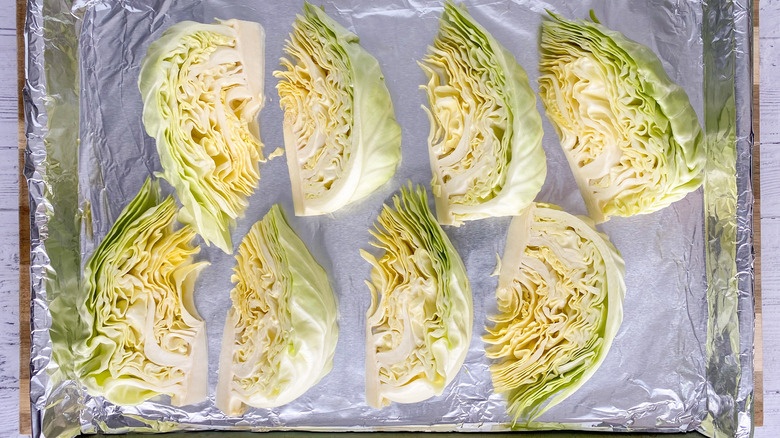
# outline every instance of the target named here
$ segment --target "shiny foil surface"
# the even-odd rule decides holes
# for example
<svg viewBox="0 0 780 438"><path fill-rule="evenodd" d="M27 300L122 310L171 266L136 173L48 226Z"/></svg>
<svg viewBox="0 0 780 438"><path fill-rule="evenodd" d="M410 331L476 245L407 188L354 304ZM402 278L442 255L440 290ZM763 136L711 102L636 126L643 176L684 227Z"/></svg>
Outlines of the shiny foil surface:
<svg viewBox="0 0 780 438"><path fill-rule="evenodd" d="M460 430L503 431L512 428L502 395L494 394L482 340L488 316L495 312L496 254L502 254L510 218L484 219L445 229L466 265L474 298L474 328L470 351L460 372L440 396L421 403L373 409L365 404L364 342L370 266L360 256L359 249L369 249L369 231L381 208L408 180L429 187L431 176L427 148L429 125L425 112L424 75L418 65L437 32L442 3L428 0L326 0L320 3L329 15L359 36L362 46L379 60L402 131L402 162L393 179L365 199L328 216L295 217L284 155L260 165L261 180L232 236L235 249L251 226L279 202L292 226L327 272L338 300L340 334L332 371L298 400L276 409L249 409L242 418L228 418L213 405L223 327L229 305L234 256L201 244L199 259L212 263L199 276L195 292L196 307L207 324L210 398L196 406L172 407L164 396L133 407L119 407L87 394L58 357L67 357L67 346L57 345L58 313L72 308L83 264L149 175L161 170L154 140L146 134L141 120L142 102L136 83L146 48L170 26L185 19L203 22L234 18L259 22L266 30L265 106L259 117L266 156L283 144L281 112L273 75L302 1L152 0L95 1L29 0L25 33L27 48L25 103L28 144L25 171L29 183L32 218L32 397L35 436L58 437L89 433L159 432L183 430ZM623 324L603 365L577 392L526 427L537 429L676 432L698 430L710 436L748 436L752 430L753 262L752 245L750 7L748 1L636 0L466 0L468 11L514 55L537 92L539 27L548 10L570 19L586 19L591 9L603 24L654 50L670 77L685 89L705 131L708 163L705 187L655 214L613 219L600 226L625 258L627 290ZM543 116L548 175L537 201L558 204L573 215L587 212L551 123ZM162 181L165 195L173 189Z"/></svg>

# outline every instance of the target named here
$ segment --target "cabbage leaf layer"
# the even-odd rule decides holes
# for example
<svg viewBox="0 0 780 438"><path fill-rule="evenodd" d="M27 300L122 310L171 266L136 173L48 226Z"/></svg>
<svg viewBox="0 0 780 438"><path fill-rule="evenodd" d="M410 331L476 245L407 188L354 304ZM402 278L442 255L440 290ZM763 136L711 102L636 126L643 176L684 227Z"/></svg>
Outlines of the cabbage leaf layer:
<svg viewBox="0 0 780 438"><path fill-rule="evenodd" d="M139 194L122 212L106 236L87 261L84 270L84 301L78 310L79 317L89 328L88 335L74 346L77 372L90 394L101 396L118 405L134 405L161 394L170 395L173 406L200 402L207 397L207 351L205 325L194 308L193 289L197 275L208 263L193 263L192 258L200 249L189 244L196 234L188 225L174 231L176 205L172 196L159 203L159 186L147 179Z"/></svg>
<svg viewBox="0 0 780 438"><path fill-rule="evenodd" d="M257 117L264 103L263 89L264 69L264 31L258 23L227 19L212 25L186 21L177 23L164 32L160 38L150 45L139 75L139 87L144 101L143 120L147 133L155 139L163 171L161 175L173 186L182 205L179 220L193 226L208 244L212 243L227 253L232 253L230 229L245 210L248 196L252 194L260 178L258 162L264 161Z"/></svg>
<svg viewBox="0 0 780 438"><path fill-rule="evenodd" d="M471 290L464 266L459 255L429 209L425 190L420 185L414 190L411 185L393 198L394 209L385 205L371 234L377 239L371 244L384 252L379 259L365 251L361 251L363 257L372 264L371 281L367 282L372 298L367 314L366 365L366 396L369 406L380 407L391 402L408 403L418 402L440 394L461 368L468 350L472 332L473 308Z"/></svg>
<svg viewBox="0 0 780 438"><path fill-rule="evenodd" d="M623 277L625 271L623 259L605 235L595 230L592 219L570 215L554 205L536 203L520 216L516 216L511 223L500 268L497 291L498 315L490 318L494 325L488 328L485 337L487 357L495 360L490 368L495 391L506 395L508 402L507 410L514 419L532 420L576 391L594 374L605 358L622 321L622 304L626 289Z"/></svg>
<svg viewBox="0 0 780 438"><path fill-rule="evenodd" d="M284 141L296 215L315 215L333 212L370 194L391 178L401 159L401 130L395 119L392 102L377 60L359 45L359 38L332 19L321 8L305 3L303 15L297 17L285 51L290 58L280 60L284 70L273 72L279 80L277 86L281 106L284 111Z"/></svg>
<svg viewBox="0 0 780 438"><path fill-rule="evenodd" d="M217 394L217 406L228 415L235 416L243 413L247 405L260 408L271 408L289 403L301 395L331 371L338 335L338 312L336 300L325 271L316 261L286 221L280 207L275 204L266 216L252 227L239 247L232 281L236 284L231 293L233 305L229 311L224 330Z"/></svg>
<svg viewBox="0 0 780 438"><path fill-rule="evenodd" d="M685 91L670 80L658 58L649 48L628 39L623 35L597 23L568 21L552 13L552 18L542 23L539 86L546 113L560 136L561 144L592 218L599 224L613 216L629 216L657 211L684 197L701 185L705 161L702 132L695 112Z"/></svg>
<svg viewBox="0 0 780 438"><path fill-rule="evenodd" d="M439 223L459 226L463 221L495 216L509 216L518 214L533 201L543 185L546 174L546 158L541 144L543 133L541 117L536 109L536 99L525 72L511 53L469 15L464 7L446 2L438 33L421 65L428 78L427 84L420 87L426 91L430 109L424 107L430 119L429 152L433 176L432 185Z"/></svg>

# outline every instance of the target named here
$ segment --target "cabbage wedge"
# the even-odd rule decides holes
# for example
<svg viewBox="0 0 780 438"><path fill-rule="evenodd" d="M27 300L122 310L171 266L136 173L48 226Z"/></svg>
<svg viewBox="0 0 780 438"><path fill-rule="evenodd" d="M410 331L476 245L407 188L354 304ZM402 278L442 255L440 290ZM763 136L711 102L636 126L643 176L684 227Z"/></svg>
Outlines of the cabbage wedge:
<svg viewBox="0 0 780 438"><path fill-rule="evenodd" d="M273 73L279 80L277 86L281 106L284 111L284 141L296 215L317 215L331 213L370 194L391 178L401 159L401 130L395 119L392 102L377 60L359 45L359 38L332 19L321 8L305 3L303 14L297 17L285 50L290 59L281 58L282 70Z"/></svg>
<svg viewBox="0 0 780 438"><path fill-rule="evenodd" d="M490 368L495 391L506 395L508 413L517 421L521 419L529 422L566 398L582 386L597 370L606 356L622 321L622 304L626 289L624 278L625 267L622 257L604 234L598 232L590 218L573 216L552 205L536 203L520 216L513 218L508 232L507 241L500 267L496 295L499 314L490 318L494 324L484 337L487 357L495 360Z"/></svg>
<svg viewBox="0 0 780 438"><path fill-rule="evenodd" d="M197 275L208 263L193 263L193 257L200 249L189 244L196 234L188 225L174 231L176 204L171 196L160 202L158 183L147 180L138 195L122 212L108 233L87 261L84 270L84 302L78 309L78 316L89 328L85 337L73 347L77 373L90 394L103 397L117 405L134 405L161 394L170 395L172 405L184 405L204 401L207 395L207 350L205 326L194 307L193 288Z"/></svg>
<svg viewBox="0 0 780 438"><path fill-rule="evenodd" d="M175 24L150 46L141 68L139 86L143 99L143 120L147 133L155 139L163 171L160 176L173 186L182 205L179 220L192 226L207 244L214 244L228 254L233 252L230 230L247 206L247 198L257 186L260 177L258 163L264 160L257 116L264 103L263 87L264 73L264 31L258 23L228 19L211 25L187 21Z"/></svg>
<svg viewBox="0 0 780 438"><path fill-rule="evenodd" d="M427 84L420 87L426 92L430 108L424 108L430 120L429 153L433 177L431 184L439 223L446 225L460 225L465 221L488 217L517 215L534 200L543 185L546 175L546 157L541 143L543 132L541 116L536 109L536 99L526 73L507 50L461 6L446 2L438 33L421 65L428 79Z"/></svg>
<svg viewBox="0 0 780 438"><path fill-rule="evenodd" d="M461 368L468 350L472 332L473 308L470 284L460 257L428 207L426 192L420 185L414 190L411 185L393 198L394 209L385 205L371 234L377 239L371 244L384 252L378 259L364 250L361 255L372 265L371 281L367 283L371 293L371 305L367 312L366 353L366 395L368 405L379 408L392 402L405 403L419 402L440 394Z"/></svg>
<svg viewBox="0 0 780 438"><path fill-rule="evenodd" d="M670 80L657 56L648 48L596 22L570 21L551 13L551 18L542 23L539 85L541 98L549 118L559 135L561 144L592 218L599 224L614 216L629 216L657 211L681 199L702 184L705 159L702 132L695 112L685 91Z"/></svg>
<svg viewBox="0 0 780 438"><path fill-rule="evenodd" d="M269 408L283 405L296 399L330 372L338 337L338 312L336 300L325 271L316 261L286 221L280 207L275 204L266 216L252 227L239 247L232 279L235 285L231 293L233 305L229 311L224 330L216 403L222 411L231 416L241 415L247 407Z"/></svg>

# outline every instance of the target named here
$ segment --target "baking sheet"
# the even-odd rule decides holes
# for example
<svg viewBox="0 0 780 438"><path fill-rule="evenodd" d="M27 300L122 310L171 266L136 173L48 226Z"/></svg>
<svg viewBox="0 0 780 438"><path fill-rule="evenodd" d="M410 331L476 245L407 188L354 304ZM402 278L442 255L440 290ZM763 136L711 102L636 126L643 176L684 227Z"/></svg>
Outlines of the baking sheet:
<svg viewBox="0 0 780 438"><path fill-rule="evenodd" d="M493 394L482 337L487 316L495 311L495 253L502 254L509 218L487 219L445 229L465 262L474 294L474 328L472 344L462 370L441 396L420 404L390 406L379 411L366 406L364 396L364 323L370 297L364 284L371 267L360 258L358 249L368 249L368 231L383 205L406 180L428 185L430 174L427 149L428 122L420 105L428 104L418 87L425 79L417 65L437 31L442 3L434 1L324 1L325 11L360 37L362 45L380 61L402 130L403 163L392 180L363 201L329 216L294 218L284 156L262 165L260 185L232 235L235 248L249 228L275 203L282 203L291 224L329 274L339 302L340 336L332 372L295 402L273 410L251 409L240 419L228 419L213 406L221 333L228 307L233 256L204 246L199 258L212 263L200 276L195 291L196 306L208 325L210 399L200 404L175 409L163 398L134 407L117 407L88 395L67 375L67 351L58 347L68 328L57 326L57 311L72 305L79 269L149 174L161 170L154 143L145 133L141 120L141 97L136 84L141 61L149 44L176 21L238 18L260 22L266 29L266 106L259 117L266 154L282 144L282 117L272 75L301 2L160 1L100 1L78 2L31 0L27 15L28 66L27 70L28 160L25 172L30 183L33 218L33 355L32 400L40 414L34 426L37 435L54 436L95 431L290 428L343 430L434 427L445 430L505 430L510 426L501 395ZM735 42L750 13L693 0L609 1L476 1L466 1L471 14L514 54L537 90L538 28L547 8L570 18L587 18L590 8L604 24L653 49L672 79L685 88L712 144L740 152L713 172L736 185L717 196L720 203L733 201L734 212L713 212L714 199L702 189L658 213L630 218L615 218L600 226L626 258L625 320L601 369L579 390L541 417L534 428L670 431L744 429L752 385L733 376L753 350L745 321L753 321L744 299L751 300L752 260L746 253L730 259L743 283L729 282L725 267L707 262L718 255L750 251L750 214L744 175L750 168L734 172L735 165L749 161L750 148L744 125L746 102L716 100L716 90L735 92L738 49L712 43L726 36ZM572 214L587 213L551 124L543 117L549 174L537 201L556 203ZM731 59L735 74L715 83L706 76L721 61ZM711 131L710 113L728 107L735 116ZM707 351L709 337L728 340L715 351ZM739 331L736 308L717 303L741 304L744 329ZM733 317L728 324L713 322L719 311ZM723 233L738 221L742 236ZM718 275L726 277L725 288L714 288ZM731 351L733 338L742 352ZM723 365L714 356L732 358Z"/></svg>

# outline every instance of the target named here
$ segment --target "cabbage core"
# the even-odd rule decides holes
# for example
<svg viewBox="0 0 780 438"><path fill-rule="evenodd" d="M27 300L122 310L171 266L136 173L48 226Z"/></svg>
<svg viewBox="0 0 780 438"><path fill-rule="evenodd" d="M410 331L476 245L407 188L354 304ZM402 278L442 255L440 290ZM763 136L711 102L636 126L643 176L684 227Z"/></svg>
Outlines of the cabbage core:
<svg viewBox="0 0 780 438"><path fill-rule="evenodd" d="M590 219L569 215L555 206L537 203L532 205L523 215L515 217L511 223L501 264L497 291L498 315L491 317L495 326L487 328L488 333L485 337L487 357L495 360L490 368L495 391L506 394L510 416L530 421L567 397L593 375L605 357L622 321L622 302L625 292L623 259L605 235L596 231Z"/></svg>
<svg viewBox="0 0 780 438"><path fill-rule="evenodd" d="M297 398L314 385L331 370L338 334L336 301L325 271L313 258L304 244L287 223L279 206L275 204L269 213L253 226L239 247L233 278L236 287L230 292L233 305L228 314L224 332L217 397L217 406L229 415L241 415L247 406L269 408L283 405Z"/></svg>
<svg viewBox="0 0 780 438"><path fill-rule="evenodd" d="M252 194L260 178L258 163L263 160L257 116L263 105L264 47L264 33L259 24L234 19L211 24L204 24L187 21L175 24L150 46L139 77L139 85L144 101L143 121L148 134L155 138L163 170L162 175L175 189L182 206L180 220L193 226L208 244L213 243L227 253L232 252L230 228L247 207L247 196Z"/></svg>
<svg viewBox="0 0 780 438"><path fill-rule="evenodd" d="M422 186L413 191L411 187L393 198L394 209L386 205L380 215L373 236L378 240L371 244L384 252L378 259L363 250L363 257L372 264L371 280L368 284L372 298L371 305L367 313L366 368L366 394L368 404L374 407L387 406L390 402L409 403L418 402L440 394L461 368L470 344L473 313L471 290L464 266L458 254L428 208L426 195Z"/></svg>
<svg viewBox="0 0 780 438"><path fill-rule="evenodd" d="M74 347L78 373L90 394L103 396L113 404L133 405L162 394L171 396L171 403L176 406L200 402L207 397L207 351L205 327L194 307L192 295L196 276L208 263L193 263L192 258L200 249L189 244L196 234L188 225L174 231L176 206L172 196L159 203L159 186L147 180L140 192L121 214L106 236L90 257L84 269L85 299L83 306L78 309L79 317L89 327L88 336Z"/></svg>
<svg viewBox="0 0 780 438"><path fill-rule="evenodd" d="M360 46L358 37L329 17L322 9L306 3L303 14L296 19L285 51L290 58L281 59L283 70L273 73L280 80L277 85L281 107L285 110L284 123L285 147L296 215L315 215L333 212L368 195L391 178L400 160L400 128L395 120L392 103L378 61Z"/></svg>
<svg viewBox="0 0 780 438"><path fill-rule="evenodd" d="M562 146L591 216L600 224L611 216L629 216L657 211L680 199L701 185L704 160L701 131L697 117L684 90L672 82L665 72L660 61L650 49L596 23L566 21L554 14L551 20L543 21L542 30L539 86L540 94L549 118L558 132Z"/></svg>
<svg viewBox="0 0 780 438"><path fill-rule="evenodd" d="M532 202L545 180L546 162L541 143L543 131L541 117L536 110L536 100L525 71L517 64L514 57L462 8L447 1L438 33L421 65L428 78L428 83L422 87L426 92L431 109L425 108L431 123L431 130L428 138L430 159L433 172L432 188L435 197L438 220L444 225L460 225L462 221L494 216L516 215Z"/></svg>

